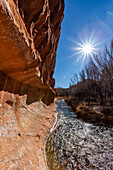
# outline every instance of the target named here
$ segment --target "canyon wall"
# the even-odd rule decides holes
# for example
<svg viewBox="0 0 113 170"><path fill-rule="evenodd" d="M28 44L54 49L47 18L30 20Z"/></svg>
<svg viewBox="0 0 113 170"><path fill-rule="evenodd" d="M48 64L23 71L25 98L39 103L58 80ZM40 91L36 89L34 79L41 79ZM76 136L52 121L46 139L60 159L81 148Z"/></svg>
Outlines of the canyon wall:
<svg viewBox="0 0 113 170"><path fill-rule="evenodd" d="M56 93L54 88L55 82L53 76L56 59L56 52L61 30L61 23L63 18L64 12L64 0L0 0L0 167L3 169L47 169L46 163L44 157L44 144L50 129L52 126L55 119L55 114L56 112L54 104L54 98Z"/></svg>

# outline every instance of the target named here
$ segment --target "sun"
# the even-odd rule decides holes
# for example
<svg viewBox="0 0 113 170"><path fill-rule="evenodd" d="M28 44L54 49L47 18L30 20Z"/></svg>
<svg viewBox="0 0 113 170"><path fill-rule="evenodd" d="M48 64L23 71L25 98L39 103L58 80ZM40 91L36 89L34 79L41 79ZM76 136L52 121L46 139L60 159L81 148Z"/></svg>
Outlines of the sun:
<svg viewBox="0 0 113 170"><path fill-rule="evenodd" d="M78 55L79 53L79 58L83 57L86 58L86 56L90 56L93 57L93 55L97 53L98 49L97 47L99 43L94 43L94 41L91 42L91 39L88 43L88 41L84 42L82 40L82 43L79 43L75 42L77 46L78 44L78 47L75 47L74 50L77 51L79 51L74 54L74 55Z"/></svg>
<svg viewBox="0 0 113 170"><path fill-rule="evenodd" d="M75 56L77 56L76 62L78 62L82 57L82 66L87 56L88 58L91 57L93 58L94 54L97 54L101 48L99 48L99 45L103 43L104 42L98 42L95 40L93 40L92 35L89 40L90 41L86 40L85 41L81 40L80 44L79 42L71 41L74 42L76 45L77 46L72 49L77 52L75 53L71 56L68 58Z"/></svg>
<svg viewBox="0 0 113 170"><path fill-rule="evenodd" d="M89 44L85 44L83 48L84 53L86 54L90 54L92 51L92 46Z"/></svg>
<svg viewBox="0 0 113 170"><path fill-rule="evenodd" d="M97 54L99 54L97 53L101 50L100 45L101 44L105 42L106 41L97 42L97 40L93 38L93 33L92 33L88 41L88 39L87 39L83 41L83 39L82 41L80 37L81 42L77 42L71 39L69 40L72 41L76 46L73 48L72 49L77 52L74 53L74 54L64 59L65 60L70 59L68 58L76 57L76 61L77 63L80 59L82 60L82 64L81 67L82 67L86 58L88 59L90 57L94 58L93 56Z"/></svg>

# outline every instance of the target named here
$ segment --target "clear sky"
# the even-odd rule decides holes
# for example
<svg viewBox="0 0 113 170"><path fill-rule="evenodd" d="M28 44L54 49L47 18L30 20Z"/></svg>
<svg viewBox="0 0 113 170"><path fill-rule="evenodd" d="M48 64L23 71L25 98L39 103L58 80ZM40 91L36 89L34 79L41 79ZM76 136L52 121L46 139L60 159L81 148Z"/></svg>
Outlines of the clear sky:
<svg viewBox="0 0 113 170"><path fill-rule="evenodd" d="M97 47L103 49L105 43L109 44L111 40L113 37L113 0L65 0L65 6L64 19L62 23L62 28L61 35L57 51L56 64L54 76L56 80L56 87L60 86L65 88L69 86L70 79L72 78L74 73L79 73L79 72L84 65L88 62L88 58L87 56L84 63L82 67L83 56L77 63L76 61L79 56L79 54L75 56L71 57L76 51L73 50L73 48L78 46L72 41L81 42L81 38L84 42L87 38L88 42L91 35L92 33L93 37L92 35L92 41L96 39L96 43L100 42L104 42L100 44Z"/></svg>

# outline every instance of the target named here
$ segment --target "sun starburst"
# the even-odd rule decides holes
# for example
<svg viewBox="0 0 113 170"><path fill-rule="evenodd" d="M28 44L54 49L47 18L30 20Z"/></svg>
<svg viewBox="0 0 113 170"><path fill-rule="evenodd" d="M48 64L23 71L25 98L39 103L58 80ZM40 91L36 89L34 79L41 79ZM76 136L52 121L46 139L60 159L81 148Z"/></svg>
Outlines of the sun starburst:
<svg viewBox="0 0 113 170"><path fill-rule="evenodd" d="M64 59L66 60L75 56L77 56L76 61L77 63L81 58L82 60L82 67L83 65L83 64L86 58L92 57L93 59L94 54L97 54L101 48L100 49L100 44L101 44L106 41L98 42L95 40L94 41L93 34L94 33L92 33L89 39L89 41L87 40L83 41L82 39L81 42L77 42L71 39L71 40L75 45L76 43L76 47L73 48L74 52L75 51L77 52L72 55Z"/></svg>
<svg viewBox="0 0 113 170"><path fill-rule="evenodd" d="M98 54L96 53L98 52L100 48L98 48L99 44L103 43L102 42L98 43L95 43L95 41L91 41L91 37L89 41L86 40L86 42L82 41L81 43L78 43L74 41L75 44L79 46L74 48L74 49L76 52L73 56L79 55L78 56L76 61L81 60L79 59L83 57L82 64L83 64L85 59L87 58L85 57L91 57L89 56L93 57L94 54Z"/></svg>
<svg viewBox="0 0 113 170"><path fill-rule="evenodd" d="M81 40L81 37L80 40L82 42L77 42L71 39L69 40L72 41L75 45L76 43L76 47L72 48L75 52L76 51L77 52L68 57L63 60L63 61L69 59L73 57L76 57L76 61L73 63L77 62L76 63L80 60L81 60L81 67L82 67L86 58L88 59L90 57L94 58L93 57L96 53L97 55L100 50L101 50L100 45L103 43L105 43L105 40L100 42L97 42L97 40L93 38L93 33L92 33L89 39L89 41L86 39L85 41Z"/></svg>

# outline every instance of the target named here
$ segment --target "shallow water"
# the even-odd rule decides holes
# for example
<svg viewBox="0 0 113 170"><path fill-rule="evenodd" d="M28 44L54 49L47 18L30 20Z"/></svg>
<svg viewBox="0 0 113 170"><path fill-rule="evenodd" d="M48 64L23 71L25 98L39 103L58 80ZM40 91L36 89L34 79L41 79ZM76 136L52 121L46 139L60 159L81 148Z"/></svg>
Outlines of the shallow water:
<svg viewBox="0 0 113 170"><path fill-rule="evenodd" d="M86 123L79 119L76 119L76 115L72 112L70 107L66 104L64 100L61 100L56 102L56 107L58 112L57 119L58 119L54 130L50 134L46 144L46 156L48 165L50 170L77 170L75 169L84 170L112 170L113 168L113 128L90 124Z"/></svg>

